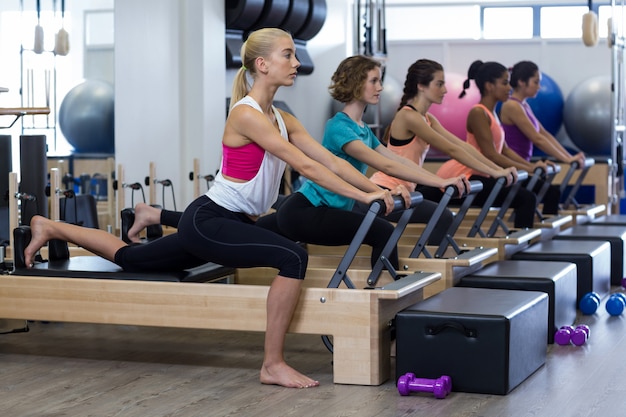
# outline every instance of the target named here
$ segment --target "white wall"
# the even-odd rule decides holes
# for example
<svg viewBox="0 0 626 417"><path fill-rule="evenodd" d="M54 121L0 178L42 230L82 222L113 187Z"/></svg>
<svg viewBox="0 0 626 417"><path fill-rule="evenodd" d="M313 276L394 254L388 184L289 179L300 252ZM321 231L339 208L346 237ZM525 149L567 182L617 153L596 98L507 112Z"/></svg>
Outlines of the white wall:
<svg viewBox="0 0 626 417"><path fill-rule="evenodd" d="M234 71L225 69L224 30L224 0L67 0L67 6L71 13L69 33L73 37L69 56L58 58L77 84L82 77L82 30L84 10L115 8L115 41L116 162L124 165L126 182L142 181L148 173L149 162L156 162L157 177L174 181L178 208L183 208L192 198L191 182L187 179L194 158L200 158L202 174L213 173L218 167L221 154L220 144L225 116L225 98L229 96ZM473 59L495 60L509 66L521 59L532 59L559 84L565 97L575 85L589 77L610 74L610 53L604 41L594 48L585 48L579 40L565 41L500 41L390 42L386 73L402 82L409 65L418 58L426 57L440 61L448 71L464 74ZM327 0L327 20L318 35L307 43L307 49L313 60L315 68L313 74L299 76L294 87L281 89L276 98L286 102L314 137L321 139L325 122L331 115L331 99L327 91L330 77L341 60L352 53L352 0ZM1 0L0 11L19 8L19 0ZM0 26L0 51L13 34L4 32ZM59 93L63 94L72 85L58 85ZM0 106L10 99L11 95L0 95ZM7 74L7 67L2 66L0 74Z"/></svg>
<svg viewBox="0 0 626 417"><path fill-rule="evenodd" d="M225 81L225 53L223 40L224 34L224 3L211 0L153 0L148 3L144 0L117 1L115 13L116 34L115 71L115 127L116 163L123 165L125 172L125 182L142 182L149 172L149 162L155 162L157 178L172 180L177 198L177 208L182 209L192 199L192 187L188 177L194 158L199 158L203 168L212 172L219 162L221 133L225 117L224 99L221 95ZM165 206L172 209L171 201L166 199Z"/></svg>
<svg viewBox="0 0 626 417"><path fill-rule="evenodd" d="M428 58L440 62L444 67L446 72L451 72L465 76L470 65L476 58L485 61L497 61L508 67L522 60L531 60L538 64L541 70L552 78L562 91L564 98L581 82L591 77L611 74L611 51L603 39L594 47L585 47L581 40L545 40L534 39L530 40L499 41L495 40L433 42L429 41L401 42L391 42L388 49L387 73L403 85L408 67L419 58ZM561 128L557 136L560 141L574 148L576 147L568 139L564 128Z"/></svg>

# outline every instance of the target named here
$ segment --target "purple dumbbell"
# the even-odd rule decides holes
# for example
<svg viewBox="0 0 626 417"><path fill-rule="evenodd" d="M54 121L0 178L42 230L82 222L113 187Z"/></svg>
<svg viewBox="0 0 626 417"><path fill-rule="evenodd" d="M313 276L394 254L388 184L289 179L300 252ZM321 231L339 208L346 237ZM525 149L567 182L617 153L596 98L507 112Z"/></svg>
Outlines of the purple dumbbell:
<svg viewBox="0 0 626 417"><path fill-rule="evenodd" d="M586 343L587 339L588 339L590 334L590 330L589 326L583 324L577 326L571 336L571 340L573 344L577 346L581 346Z"/></svg>
<svg viewBox="0 0 626 417"><path fill-rule="evenodd" d="M557 344L562 346L570 344L572 335L575 330L573 326L562 326L556 331L554 339Z"/></svg>
<svg viewBox="0 0 626 417"><path fill-rule="evenodd" d="M581 346L585 344L590 334L590 329L587 325L581 324L583 325L579 325L575 328L572 326L562 326L555 334L555 343L562 345L568 345L572 343L577 346Z"/></svg>
<svg viewBox="0 0 626 417"><path fill-rule="evenodd" d="M398 391L402 396L406 396L410 394L410 392L432 392L436 398L441 399L445 398L451 391L452 384L449 376L444 375L437 379L432 379L416 378L413 373L407 373L399 378L397 385Z"/></svg>

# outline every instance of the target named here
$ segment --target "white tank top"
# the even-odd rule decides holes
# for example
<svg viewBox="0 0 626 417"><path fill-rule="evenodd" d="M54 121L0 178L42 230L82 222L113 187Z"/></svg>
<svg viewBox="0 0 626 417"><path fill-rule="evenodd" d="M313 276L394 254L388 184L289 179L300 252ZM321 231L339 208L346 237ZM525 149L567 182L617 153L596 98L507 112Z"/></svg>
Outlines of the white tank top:
<svg viewBox="0 0 626 417"><path fill-rule="evenodd" d="M284 161L266 151L258 172L251 180L243 183L234 182L226 179L221 175L221 168L216 176L213 186L205 193L209 198L221 206L231 211L244 213L253 216L258 216L266 213L278 198L280 184L286 165ZM272 105L272 110L277 120L281 136L288 140L287 129L280 113ZM252 98L247 96L234 104L233 108L243 104L248 105L262 112L261 106Z"/></svg>

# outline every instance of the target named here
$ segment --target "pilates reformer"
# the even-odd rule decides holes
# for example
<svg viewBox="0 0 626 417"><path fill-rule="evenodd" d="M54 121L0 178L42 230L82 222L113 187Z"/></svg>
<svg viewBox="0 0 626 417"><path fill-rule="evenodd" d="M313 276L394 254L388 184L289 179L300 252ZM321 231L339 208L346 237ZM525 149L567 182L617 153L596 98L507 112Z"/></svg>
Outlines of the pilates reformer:
<svg viewBox="0 0 626 417"><path fill-rule="evenodd" d="M572 163L566 172L560 184L561 195L565 196L561 205L563 213L567 213L571 214L576 224L586 223L601 215L606 213L606 204L588 204L584 205L579 203L576 199L576 195L590 170L595 164L594 158L586 158L582 168L577 161ZM578 171L578 177L574 176Z"/></svg>
<svg viewBox="0 0 626 417"><path fill-rule="evenodd" d="M571 226L573 222L573 215L565 213L544 217L539 209L539 205L543 200L556 175L560 172L560 165L548 166L547 171L539 167L534 170L533 174L527 182L525 189L532 191L541 177L545 180L537 195L538 207L534 210L538 220L534 225L534 229L541 229L541 240L547 240L553 237L557 234L564 228ZM468 234L468 238L473 238L477 233L482 237L492 237L496 236L498 228L502 228L506 238L510 239L521 233L524 234L524 231L512 232L504 221L504 217L516 192L521 186L518 181L517 187L512 189L509 193L506 200L493 217L493 221L487 232L482 231L480 224L484 223L488 218L490 211L487 204L480 211L470 229ZM520 181L525 180L529 175L525 172L521 171ZM503 184L497 184L493 191L499 191L503 186ZM493 199L498 192L494 192L490 197L489 203ZM461 238L466 243L470 243L468 239ZM510 215L509 222L513 219L513 214ZM576 190L573 190L575 195Z"/></svg>
<svg viewBox="0 0 626 417"><path fill-rule="evenodd" d="M64 242L54 242L50 261L40 263L29 269L24 268L23 248L28 238L28 228L24 226L14 230L21 254L16 257L15 270L6 275L0 275L0 318L51 321L249 331L264 331L266 324L266 300L269 287L263 282L253 285L237 272L234 284L221 283L219 279L209 283L189 282L189 278L182 280L157 278L151 273L135 273L132 278L117 276L118 272L104 271L76 271L71 274L65 270L54 272L56 265L67 266L80 263L80 257L66 257ZM333 339L333 370L335 383L366 385L379 385L390 377L391 322L396 313L422 299L424 287L440 279L440 274L419 272L371 286L346 277L345 271L340 270L331 280L307 276L289 332L328 335ZM370 207L370 214L366 218L370 223L384 207L383 201L374 201ZM394 210L404 209L402 200L398 196L394 200ZM421 201L421 195L412 195L412 202ZM356 235L352 248L360 246Z"/></svg>
<svg viewBox="0 0 626 417"><path fill-rule="evenodd" d="M503 220L504 216L517 192L521 186L521 182L527 178L528 174L524 171L519 171L519 180L516 184L512 185L503 203L498 209L497 214L491 218L492 222L487 232L482 229L483 225L488 218L489 213L497 196L504 187L507 179L503 177L497 179L495 185L489 194L485 202L471 224L467 232L467 238L474 238L478 234L481 239L479 243L484 241L487 238L496 238L498 228L502 228L507 239L510 240L517 235L526 235L528 231L511 231ZM472 203L476 193L482 190L482 184L478 181L472 181L472 191L464 200L455 216L455 220L448 230L444 239L438 249L435 255L437 258L443 256L446 245L450 245L455 251L457 255L460 253L459 246L456 244L454 236L460 231L462 222L466 219L466 215ZM451 196L448 191L441 200L437 213L441 213L450 200ZM475 245L468 245L466 240L463 246L482 246L481 244ZM414 255L418 253L420 248L416 247ZM421 248L426 243L422 242ZM427 227L424 231L428 231Z"/></svg>
<svg viewBox="0 0 626 417"><path fill-rule="evenodd" d="M397 222L394 232L401 234L396 238L392 236L387 244L397 244L400 266L402 270L420 271L431 271L440 273L442 277L440 281L423 289L426 297L430 296L454 285L463 276L479 269L485 265L498 259L498 252L496 248L479 246L461 249L456 243L453 236L477 193L482 190L482 183L478 181L470 181L470 188L455 219L448 229L444 239L436 250L434 258L430 253L426 245L442 214L457 191L454 186L447 187L432 217L418 236L413 235L405 230L411 225L407 224L409 218ZM310 253L309 264L309 271L316 274L319 269L334 267L337 263L338 256L335 249L318 245L307 245ZM371 252L370 248L360 248L358 259L354 266L353 275L362 274L368 277L371 266L370 256ZM447 257L450 246L454 251L453 255ZM383 261L379 259L375 265ZM386 270L391 271L390 265Z"/></svg>

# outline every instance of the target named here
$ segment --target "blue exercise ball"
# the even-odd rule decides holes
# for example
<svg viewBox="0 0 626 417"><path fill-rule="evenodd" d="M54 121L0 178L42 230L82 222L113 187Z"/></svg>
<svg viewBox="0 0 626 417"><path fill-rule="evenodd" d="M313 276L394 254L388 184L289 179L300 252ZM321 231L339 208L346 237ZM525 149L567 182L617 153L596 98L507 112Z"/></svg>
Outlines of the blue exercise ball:
<svg viewBox="0 0 626 417"><path fill-rule="evenodd" d="M527 102L538 119L547 131L556 136L563 123L564 98L561 90L555 81L545 73L541 71L541 77L540 88L537 94L534 98L529 98Z"/></svg>
<svg viewBox="0 0 626 417"><path fill-rule="evenodd" d="M564 126L571 141L582 151L590 155L611 155L612 130L611 115L611 80L609 76L598 76L587 79L576 86L569 94L564 106Z"/></svg>
<svg viewBox="0 0 626 417"><path fill-rule="evenodd" d="M75 153L101 153L110 154L114 153L114 89L109 83L98 80L87 80L72 88L64 98L59 109L58 120L61 131L70 145L74 147Z"/></svg>

